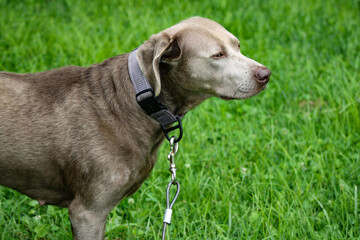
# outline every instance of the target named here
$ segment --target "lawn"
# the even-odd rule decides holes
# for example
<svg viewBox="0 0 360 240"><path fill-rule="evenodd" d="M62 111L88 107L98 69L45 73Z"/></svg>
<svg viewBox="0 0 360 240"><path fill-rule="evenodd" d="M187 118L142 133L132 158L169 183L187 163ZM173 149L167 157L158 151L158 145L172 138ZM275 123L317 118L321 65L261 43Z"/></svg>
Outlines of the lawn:
<svg viewBox="0 0 360 240"><path fill-rule="evenodd" d="M360 0L334 0L288 1L275 0L211 1L148 0L144 1L69 1L1 0L0 5L0 71L37 72L68 65L87 66L113 56L130 51L156 33L188 17L196 15L214 19L240 39L243 54L262 63L271 69L272 75L267 89L255 97L239 101L224 101L213 98L205 102L184 118L184 136L180 143L177 159L178 175L182 190L173 210L172 224L169 228L173 239L360 239L359 211L360 157ZM160 239L165 201L166 186L169 180L168 163L166 158L169 148L165 141L161 149L156 167L138 192L121 202L109 215L106 234L106 239ZM39 206L37 202L4 187L0 187L0 239L71 239L70 222L67 215L67 210L51 206Z"/></svg>

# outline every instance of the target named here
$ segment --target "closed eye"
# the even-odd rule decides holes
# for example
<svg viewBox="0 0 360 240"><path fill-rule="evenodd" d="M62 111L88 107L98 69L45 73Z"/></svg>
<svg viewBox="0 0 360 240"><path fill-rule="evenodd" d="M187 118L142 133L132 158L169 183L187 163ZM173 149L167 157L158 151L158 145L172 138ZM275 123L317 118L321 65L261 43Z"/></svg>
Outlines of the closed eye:
<svg viewBox="0 0 360 240"><path fill-rule="evenodd" d="M225 54L223 53L219 53L214 55L210 56L213 58L221 58L225 57Z"/></svg>

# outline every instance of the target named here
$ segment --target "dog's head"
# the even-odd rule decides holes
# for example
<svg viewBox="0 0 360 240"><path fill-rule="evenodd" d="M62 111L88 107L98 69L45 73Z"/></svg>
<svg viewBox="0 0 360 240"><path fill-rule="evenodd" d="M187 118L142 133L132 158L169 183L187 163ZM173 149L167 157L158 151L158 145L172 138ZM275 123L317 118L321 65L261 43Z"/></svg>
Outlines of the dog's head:
<svg viewBox="0 0 360 240"><path fill-rule="evenodd" d="M162 82L161 75L161 66L165 66L170 69L171 75L176 79L178 86L189 92L207 97L212 96L216 96L226 100L247 98L255 95L265 88L269 80L271 73L269 69L253 60L250 59L241 54L239 40L218 23L208 19L198 17L194 17L183 21L159 33L154 35L139 48L137 56L142 70L152 84L156 95L160 94Z"/></svg>

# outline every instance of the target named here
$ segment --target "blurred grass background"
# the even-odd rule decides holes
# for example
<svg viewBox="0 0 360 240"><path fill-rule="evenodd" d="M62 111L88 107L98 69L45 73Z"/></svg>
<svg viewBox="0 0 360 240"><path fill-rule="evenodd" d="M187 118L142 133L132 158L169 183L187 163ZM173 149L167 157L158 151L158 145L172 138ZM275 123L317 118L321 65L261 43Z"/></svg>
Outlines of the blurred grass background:
<svg viewBox="0 0 360 240"><path fill-rule="evenodd" d="M172 239L360 239L358 192L360 169L360 83L359 79L360 53L360 0L336 0L283 1L279 0L205 1L150 0L146 1L70 1L0 0L0 71L37 72L68 65L87 66L113 56L130 51L154 34L186 18L196 15L216 20L240 39L243 54L264 64L272 70L271 80L266 90L257 96L246 100L227 102L215 98L207 101L186 116L184 123L185 134L177 157L178 175L182 188L179 199L175 205L170 228ZM169 178L167 157L168 145L163 144L158 162L151 176L137 193L121 202L109 215L106 239L159 239L165 205L165 190ZM66 210L51 206L39 207L37 202L4 187L0 187L0 239L71 239L70 224Z"/></svg>

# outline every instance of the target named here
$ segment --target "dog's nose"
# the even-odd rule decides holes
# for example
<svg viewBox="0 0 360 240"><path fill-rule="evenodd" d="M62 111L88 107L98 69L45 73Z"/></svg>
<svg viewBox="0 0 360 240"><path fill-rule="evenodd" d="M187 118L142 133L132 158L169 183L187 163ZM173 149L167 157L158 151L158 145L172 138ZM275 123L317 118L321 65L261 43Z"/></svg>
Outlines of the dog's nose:
<svg viewBox="0 0 360 240"><path fill-rule="evenodd" d="M264 67L262 67L258 69L255 72L255 77L257 82L261 84L265 84L268 83L270 78L271 72L268 68Z"/></svg>

